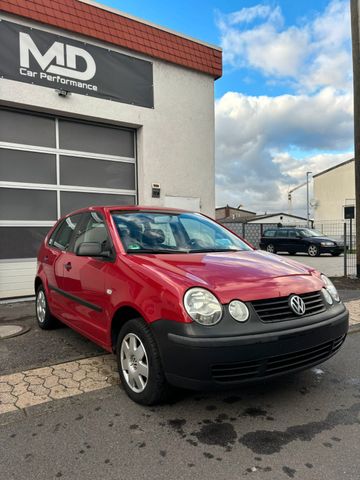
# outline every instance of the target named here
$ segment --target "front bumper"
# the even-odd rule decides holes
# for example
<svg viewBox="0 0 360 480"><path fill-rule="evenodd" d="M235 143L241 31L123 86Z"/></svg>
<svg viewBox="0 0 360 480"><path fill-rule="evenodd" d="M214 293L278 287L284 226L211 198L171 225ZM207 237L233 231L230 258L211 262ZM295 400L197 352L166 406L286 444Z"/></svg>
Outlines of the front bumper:
<svg viewBox="0 0 360 480"><path fill-rule="evenodd" d="M337 245L330 247L320 246L320 253L328 253L332 254L339 255L344 252L344 247L342 246Z"/></svg>
<svg viewBox="0 0 360 480"><path fill-rule="evenodd" d="M234 387L239 384L262 380L305 369L323 362L336 353L344 341L348 330L348 312L342 304L337 306L335 314L329 318L329 311L316 316L313 323L297 327L257 334L230 336L193 336L193 325L163 320L152 323L152 329L158 344L166 376L169 383L180 387L201 390Z"/></svg>

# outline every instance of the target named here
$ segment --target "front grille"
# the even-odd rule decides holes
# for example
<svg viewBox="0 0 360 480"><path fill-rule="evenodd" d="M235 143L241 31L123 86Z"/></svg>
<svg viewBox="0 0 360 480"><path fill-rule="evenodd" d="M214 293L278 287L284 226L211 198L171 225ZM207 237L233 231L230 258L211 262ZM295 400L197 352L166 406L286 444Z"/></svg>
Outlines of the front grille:
<svg viewBox="0 0 360 480"><path fill-rule="evenodd" d="M289 305L289 297L280 297L269 299L252 301L252 305L262 322L275 322L289 320L300 317L295 314ZM321 313L326 310L322 294L318 291L299 295L305 303L306 308L304 316L307 316Z"/></svg>
<svg viewBox="0 0 360 480"><path fill-rule="evenodd" d="M223 383L237 382L267 377L273 375L289 372L293 370L305 368L312 365L321 363L339 350L344 341L346 336L344 335L334 340L309 348L286 354L274 356L259 360L212 365L211 369L213 380Z"/></svg>

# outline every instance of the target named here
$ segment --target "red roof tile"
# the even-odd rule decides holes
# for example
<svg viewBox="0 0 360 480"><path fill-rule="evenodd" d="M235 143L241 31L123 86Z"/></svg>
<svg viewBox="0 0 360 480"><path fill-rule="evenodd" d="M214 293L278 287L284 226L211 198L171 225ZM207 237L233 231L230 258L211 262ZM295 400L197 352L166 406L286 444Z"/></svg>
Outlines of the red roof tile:
<svg viewBox="0 0 360 480"><path fill-rule="evenodd" d="M45 24L58 27L73 32L78 33L144 54L205 73L218 78L222 75L222 52L211 47L144 23L103 9L77 0L30 0L0 0L0 11L6 12L24 17Z"/></svg>

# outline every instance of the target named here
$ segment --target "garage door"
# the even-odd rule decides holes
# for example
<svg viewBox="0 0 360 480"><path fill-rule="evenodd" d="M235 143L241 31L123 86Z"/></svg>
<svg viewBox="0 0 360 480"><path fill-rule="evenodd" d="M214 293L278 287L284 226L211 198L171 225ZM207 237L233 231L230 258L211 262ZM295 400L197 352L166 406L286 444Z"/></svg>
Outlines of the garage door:
<svg viewBox="0 0 360 480"><path fill-rule="evenodd" d="M33 294L33 282L35 271L37 250L42 240L49 229L60 216L73 210L91 205L136 204L136 179L135 134L133 130L119 128L107 125L82 122L76 120L7 109L0 109L0 299Z"/></svg>

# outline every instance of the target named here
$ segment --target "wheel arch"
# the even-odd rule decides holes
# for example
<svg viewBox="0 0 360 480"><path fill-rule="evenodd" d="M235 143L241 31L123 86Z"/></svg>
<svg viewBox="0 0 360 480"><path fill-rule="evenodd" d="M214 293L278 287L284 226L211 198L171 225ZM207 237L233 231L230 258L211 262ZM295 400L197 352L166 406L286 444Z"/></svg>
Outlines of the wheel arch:
<svg viewBox="0 0 360 480"><path fill-rule="evenodd" d="M37 276L36 277L34 281L34 289L36 294L38 288L39 288L40 285L43 285L43 281L42 281L41 277Z"/></svg>
<svg viewBox="0 0 360 480"><path fill-rule="evenodd" d="M137 318L142 318L146 321L143 316L138 310L131 306L127 305L123 305L117 309L112 318L111 325L110 338L112 351L115 352L117 340L118 335L123 325L130 320Z"/></svg>

